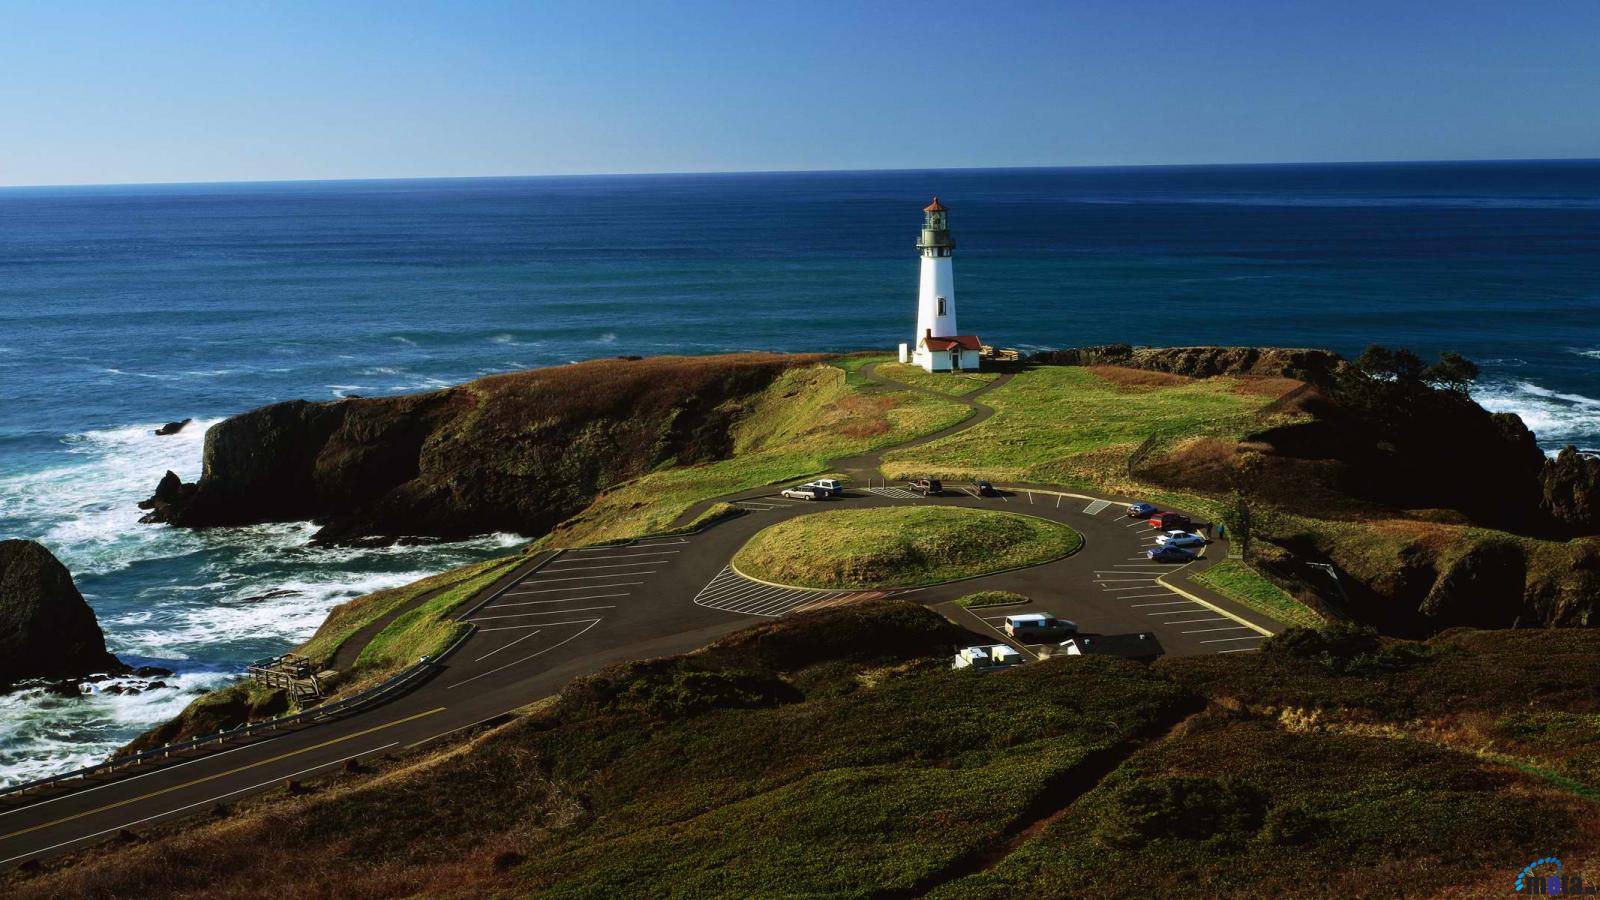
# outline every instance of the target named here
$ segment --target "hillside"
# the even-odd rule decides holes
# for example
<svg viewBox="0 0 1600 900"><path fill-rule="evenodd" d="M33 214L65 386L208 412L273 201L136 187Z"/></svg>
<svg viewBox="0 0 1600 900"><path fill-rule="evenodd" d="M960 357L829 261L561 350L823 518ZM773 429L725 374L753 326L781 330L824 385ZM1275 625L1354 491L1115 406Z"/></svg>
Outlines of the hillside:
<svg viewBox="0 0 1600 900"><path fill-rule="evenodd" d="M10 875L13 897L480 896L487 893L577 897L650 896L1252 896L1455 895L1506 892L1519 870L1539 856L1557 855L1578 873L1600 848L1594 682L1600 675L1600 636L1591 631L1458 632L1421 643L1386 641L1358 631L1294 632L1255 655L1162 660L1153 667L1102 658L1061 658L990 675L948 670L947 651L971 637L914 603L884 601L799 615L739 632L689 655L619 665L570 685L557 699L432 755L411 753L288 796L278 792L219 809L187 829L151 828L63 867Z"/></svg>
<svg viewBox="0 0 1600 900"><path fill-rule="evenodd" d="M716 357L603 360L488 377L445 390L393 397L280 403L228 418L206 434L203 474L196 484L181 484L170 473L147 504L149 521L194 527L299 519L322 522L319 540L414 536L450 538L503 530L537 537L589 504L597 493L657 469L723 459L733 454L739 424L759 396L787 371L817 363L818 356L749 354Z"/></svg>

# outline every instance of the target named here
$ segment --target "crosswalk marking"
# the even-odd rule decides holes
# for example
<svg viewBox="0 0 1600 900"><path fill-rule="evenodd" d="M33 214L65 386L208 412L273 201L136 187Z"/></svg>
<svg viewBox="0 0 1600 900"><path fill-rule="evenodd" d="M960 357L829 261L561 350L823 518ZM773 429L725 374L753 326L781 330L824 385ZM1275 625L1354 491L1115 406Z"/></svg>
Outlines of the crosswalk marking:
<svg viewBox="0 0 1600 900"><path fill-rule="evenodd" d="M775 618L792 612L825 608L862 600L888 596L888 592L852 590L821 590L783 587L750 580L739 575L727 565L695 596L694 602L699 606L750 615Z"/></svg>
<svg viewBox="0 0 1600 900"><path fill-rule="evenodd" d="M1095 500L1086 506L1082 511L1088 515L1096 515L1108 507L1112 505L1110 501L1102 500Z"/></svg>

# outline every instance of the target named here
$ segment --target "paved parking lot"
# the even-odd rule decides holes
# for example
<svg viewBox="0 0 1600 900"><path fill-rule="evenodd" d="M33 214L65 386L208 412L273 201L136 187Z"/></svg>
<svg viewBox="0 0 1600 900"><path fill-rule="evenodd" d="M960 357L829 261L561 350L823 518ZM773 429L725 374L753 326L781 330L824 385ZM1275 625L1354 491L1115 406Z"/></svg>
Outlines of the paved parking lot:
<svg viewBox="0 0 1600 900"><path fill-rule="evenodd" d="M691 541L685 538L666 538L620 547L606 547L562 551L548 563L513 584L462 620L478 626L466 657L470 674L445 688L449 691L533 660L585 634L649 593L654 577L688 549Z"/></svg>
<svg viewBox="0 0 1600 900"><path fill-rule="evenodd" d="M729 566L723 568L694 598L695 603L709 608L755 616L776 617L792 612L817 609L891 595L882 591L835 591L779 587L743 578Z"/></svg>

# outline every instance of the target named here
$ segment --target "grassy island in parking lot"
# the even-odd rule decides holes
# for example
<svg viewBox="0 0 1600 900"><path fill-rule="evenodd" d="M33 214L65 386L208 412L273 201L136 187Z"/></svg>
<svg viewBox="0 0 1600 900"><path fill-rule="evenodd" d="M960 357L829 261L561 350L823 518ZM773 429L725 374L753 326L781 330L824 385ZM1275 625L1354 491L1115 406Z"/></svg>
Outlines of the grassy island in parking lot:
<svg viewBox="0 0 1600 900"><path fill-rule="evenodd" d="M803 516L770 527L755 535L735 557L734 566L743 574L766 581L816 588L880 588L924 585L1046 562L1072 553L1082 545L1082 536L1065 525L1026 515L951 507L917 507L840 510Z"/></svg>

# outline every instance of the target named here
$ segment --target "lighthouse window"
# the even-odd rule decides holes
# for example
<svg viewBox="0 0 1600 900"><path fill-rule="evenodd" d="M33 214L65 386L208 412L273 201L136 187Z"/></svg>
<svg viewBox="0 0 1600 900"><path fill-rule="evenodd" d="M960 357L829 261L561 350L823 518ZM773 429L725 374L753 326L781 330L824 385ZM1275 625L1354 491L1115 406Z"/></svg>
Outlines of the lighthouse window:
<svg viewBox="0 0 1600 900"><path fill-rule="evenodd" d="M937 315L942 316L946 315L946 300L943 296L937 298Z"/></svg>

